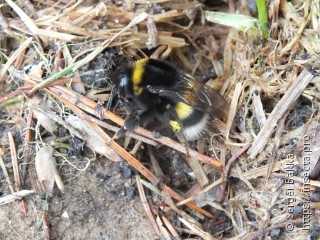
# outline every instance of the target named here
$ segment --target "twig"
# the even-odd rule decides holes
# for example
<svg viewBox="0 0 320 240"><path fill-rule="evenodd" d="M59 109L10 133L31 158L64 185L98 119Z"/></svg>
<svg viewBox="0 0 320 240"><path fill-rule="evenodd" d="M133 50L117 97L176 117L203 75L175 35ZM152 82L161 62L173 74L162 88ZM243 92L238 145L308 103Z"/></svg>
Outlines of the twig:
<svg viewBox="0 0 320 240"><path fill-rule="evenodd" d="M152 148L149 144L147 147L149 156L152 164L153 170L154 168L155 175L156 175L158 179L162 179L164 176L164 175L157 160L154 155Z"/></svg>
<svg viewBox="0 0 320 240"><path fill-rule="evenodd" d="M299 97L305 88L310 82L313 78L313 75L305 68L300 74L296 80L290 87L275 107L257 136L248 152L250 154L249 158L253 159L257 156L265 146L269 139L272 133L274 128L277 124L279 119L287 112L292 103Z"/></svg>
<svg viewBox="0 0 320 240"><path fill-rule="evenodd" d="M16 153L16 149L12 134L11 132L8 132L8 136L10 148L11 158L13 170L15 182L14 187L15 185L15 191L19 191L21 189L19 189L21 185L19 174L19 172L18 161Z"/></svg>
<svg viewBox="0 0 320 240"><path fill-rule="evenodd" d="M24 95L18 95L18 96L11 98L0 103L0 108L10 105L12 105L12 104L21 102L25 99Z"/></svg>
<svg viewBox="0 0 320 240"><path fill-rule="evenodd" d="M178 233L174 227L172 225L168 219L164 216L161 217L163 222L166 226L168 230L169 230L172 235L172 239L179 240L181 239Z"/></svg>
<svg viewBox="0 0 320 240"><path fill-rule="evenodd" d="M45 91L46 91L57 98L61 101L69 108L80 117L83 119L93 122L102 127L111 131L116 132L121 129L118 127L116 127L100 120L93 117L89 115L84 113L81 109L77 108L70 100L69 102L68 96L66 96L62 93L60 91L61 95L56 94L53 89L47 90L46 88ZM158 144L157 142L151 139L144 137L133 132L126 132L126 136L128 136L140 141L142 141L148 144L155 146L159 145ZM89 112L95 115L96 115L95 110L91 109L90 108Z"/></svg>
<svg viewBox="0 0 320 240"><path fill-rule="evenodd" d="M1 148L0 151L0 162L4 175L9 186L9 188L12 194L13 193L15 192L13 186L13 185L10 178L6 167L2 157L1 156Z"/></svg>
<svg viewBox="0 0 320 240"><path fill-rule="evenodd" d="M223 183L223 177L220 178L216 181L209 185L199 192L184 200L183 200L176 204L178 206L186 204L188 202L192 201L197 198L201 196L203 194L207 192L214 187L219 185L219 184Z"/></svg>
<svg viewBox="0 0 320 240"><path fill-rule="evenodd" d="M14 34L12 30L11 30L7 21L7 18L2 15L4 14L0 13L0 23L2 30L5 34L9 36L13 36Z"/></svg>
<svg viewBox="0 0 320 240"><path fill-rule="evenodd" d="M167 229L165 228L163 223L162 222L160 217L158 216L157 215L156 221L161 232L161 238L165 240L171 240L172 238L172 237Z"/></svg>
<svg viewBox="0 0 320 240"><path fill-rule="evenodd" d="M2 81L5 74L9 68L14 62L21 53L22 52L29 46L32 40L32 38L29 38L25 40L19 47L11 56L3 67L1 71L0 78L0 82Z"/></svg>
<svg viewBox="0 0 320 240"><path fill-rule="evenodd" d="M272 151L272 153L268 161L268 167L267 174L265 180L265 187L267 183L271 173L274 163L276 155L280 145L281 136L284 129L286 117L287 117L288 113L279 121L279 123L278 128L275 135L274 141L274 145Z"/></svg>
<svg viewBox="0 0 320 240"><path fill-rule="evenodd" d="M163 184L160 184L163 191L167 193L170 196L178 200L178 201L182 201L186 199L175 192L170 188L167 186ZM187 202L186 205L191 208L206 216L210 218L214 218L215 216L212 214L199 207L193 203L191 202Z"/></svg>
<svg viewBox="0 0 320 240"><path fill-rule="evenodd" d="M87 112L92 113L90 114L96 115L96 111L98 104L95 102L82 96L67 88L62 86L55 86L55 87L48 88L57 95L72 103L76 103L75 105L80 108ZM145 129L138 127L134 132L151 139L176 150L185 154L187 153L185 146L167 137L159 137L155 138L153 133ZM204 163L210 164L219 170L224 168L222 163L213 158L204 155L190 148L189 150L190 157L194 157L200 161ZM109 111L102 111L102 117L110 120L121 126L125 125L124 124L124 120L116 115ZM63 92L69 95L62 95L62 91Z"/></svg>
<svg viewBox="0 0 320 240"><path fill-rule="evenodd" d="M243 172L243 177L247 180L248 180L263 176L266 176L268 171L268 165L266 166L258 167L258 168L248 171L244 173ZM278 171L283 168L288 160L286 159L284 159L280 161L277 161L274 165L272 169L273 172ZM294 165L298 165L299 163L299 161L295 158L293 162L290 164Z"/></svg>
<svg viewBox="0 0 320 240"><path fill-rule="evenodd" d="M243 84L241 83L237 83L232 99L232 101L230 105L230 108L227 121L226 134L226 141L228 141L229 137L229 133L232 126L232 123L234 118L236 114L238 101L241 94L243 88Z"/></svg>
<svg viewBox="0 0 320 240"><path fill-rule="evenodd" d="M96 131L108 144L113 149L137 170L150 181L153 183L157 183L157 177L152 173L137 160L118 144L111 139L99 126L93 123L86 121L89 125L93 127ZM162 190L166 192L170 196L180 201L184 199L184 198L175 192L170 188L167 186L163 184L161 184L161 186ZM213 218L214 216L210 213L194 204L190 202L185 205L195 210L208 217Z"/></svg>
<svg viewBox="0 0 320 240"><path fill-rule="evenodd" d="M193 233L201 237L202 239L207 240L213 240L215 239L212 235L207 232L204 231L200 228L192 224L186 220L182 218L179 218L180 221L184 224L191 230L192 230Z"/></svg>
<svg viewBox="0 0 320 240"><path fill-rule="evenodd" d="M32 194L36 192L32 190L20 190L22 191L15 192L10 195L4 196L6 197L1 197L0 200L0 206L3 205L4 205L17 200L21 200L24 197Z"/></svg>
<svg viewBox="0 0 320 240"><path fill-rule="evenodd" d="M9 140L11 157L13 169L14 176L15 182L15 188L16 192L20 191L20 187L21 185L18 163L15 144L11 132L8 132L8 136ZM26 207L26 206L23 200L22 199L19 203L20 209L23 217L26 217L27 212Z"/></svg>
<svg viewBox="0 0 320 240"><path fill-rule="evenodd" d="M27 123L26 134L25 139L27 143L31 142L32 140L33 135L32 132L33 116L33 110L34 109L30 108L29 113L27 119Z"/></svg>
<svg viewBox="0 0 320 240"><path fill-rule="evenodd" d="M248 150L251 145L249 142L247 145L242 148L235 154L234 154L228 162L225 169L224 177L224 181L220 187L219 192L217 195L217 197L216 202L220 203L224 201L225 197L225 192L227 185L229 181L229 177L231 172L231 170L234 165L236 160L244 153Z"/></svg>
<svg viewBox="0 0 320 240"><path fill-rule="evenodd" d="M19 94L27 90L33 89L32 88L32 86L23 86L25 87L21 87L10 93L0 98L0 102L1 104L2 105L2 103L7 101L13 98L14 97L15 97ZM7 105L5 104L3 104L3 105Z"/></svg>
<svg viewBox="0 0 320 240"><path fill-rule="evenodd" d="M79 38L78 36L59 32L54 31L46 29L46 30L38 28L37 26L31 18L17 5L12 1L10 0L6 0L6 1L11 8L17 13L23 22L37 39L39 43L41 41L38 39L38 35L42 35L48 37L53 37L61 39L67 41L71 41ZM41 47L41 45L38 46Z"/></svg>
<svg viewBox="0 0 320 240"><path fill-rule="evenodd" d="M260 126L262 128L266 121L266 117L264 112L263 105L261 101L260 90L257 95L254 91L252 95L253 101L253 109L257 120Z"/></svg>
<svg viewBox="0 0 320 240"><path fill-rule="evenodd" d="M293 47L297 42L300 38L304 30L308 24L311 18L311 14L308 14L304 21L299 28L298 32L297 32L293 38L280 52L280 54L281 56L291 50L292 50Z"/></svg>
<svg viewBox="0 0 320 240"><path fill-rule="evenodd" d="M116 132L121 128L116 127L86 114L75 106L72 102L77 102L77 98L75 97L70 98L70 96L64 95L64 93L56 90L55 88L46 89L44 90L57 98L65 104L69 108L73 111L79 116L83 119L89 120L96 123L101 126L111 131ZM157 142L139 135L132 132L127 132L126 135L138 140L154 146L158 145ZM8 96L12 97L20 93L24 90L28 90L32 88L32 86L27 86L29 87L24 87L20 88L16 91L14 93L6 95L1 99L0 97L0 102L5 99L10 100ZM71 82L72 80L72 83L74 79L66 78L56 80L56 81L51 83L46 87L53 86ZM28 75L24 75L26 81L35 84L35 81L39 81L40 79L31 80ZM89 104L98 108L98 104L86 98L85 97L84 103L88 104L87 100L95 104ZM96 110L88 108L82 107L89 112L96 116ZM77 83L80 80L81 79L75 79ZM70 91L74 93L71 89ZM21 97L20 95L16 97ZM73 96L77 96L76 94Z"/></svg>
<svg viewBox="0 0 320 240"><path fill-rule="evenodd" d="M19 16L24 22L25 24L29 29L32 33L32 34L36 35L38 31L38 28L32 19L17 5L12 1L10 0L5 0L8 4Z"/></svg>
<svg viewBox="0 0 320 240"><path fill-rule="evenodd" d="M158 235L160 235L160 231L156 223L156 221L152 213L149 205L148 204L143 187L140 180L140 176L138 175L136 175L136 177L137 185L141 201L144 208L147 214L149 220L153 228Z"/></svg>
<svg viewBox="0 0 320 240"><path fill-rule="evenodd" d="M43 222L44 228L43 226L44 236L44 240L49 240L51 239L50 234L51 236L50 226L46 211L44 211L43 214Z"/></svg>

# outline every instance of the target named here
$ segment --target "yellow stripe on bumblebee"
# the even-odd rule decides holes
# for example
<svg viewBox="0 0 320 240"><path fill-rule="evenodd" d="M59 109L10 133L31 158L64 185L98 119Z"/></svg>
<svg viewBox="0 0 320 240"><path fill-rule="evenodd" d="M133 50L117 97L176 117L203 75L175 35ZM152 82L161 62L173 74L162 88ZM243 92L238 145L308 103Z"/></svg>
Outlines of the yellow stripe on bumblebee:
<svg viewBox="0 0 320 240"><path fill-rule="evenodd" d="M194 108L182 102L178 102L175 107L175 110L179 119L183 120L187 118L193 113L194 109Z"/></svg>
<svg viewBox="0 0 320 240"><path fill-rule="evenodd" d="M144 87L140 87L134 86L133 91L134 89L134 95L137 96L141 95L142 94L144 89L142 88Z"/></svg>
<svg viewBox="0 0 320 240"><path fill-rule="evenodd" d="M133 66L133 73L132 77L133 85L137 85L136 86L140 84L142 80L144 72L145 67L146 63L147 65L148 59L142 59L137 61L136 61Z"/></svg>
<svg viewBox="0 0 320 240"><path fill-rule="evenodd" d="M172 128L172 131L175 132L180 132L181 130L181 126L177 121L171 120L169 121L171 122L169 122Z"/></svg>

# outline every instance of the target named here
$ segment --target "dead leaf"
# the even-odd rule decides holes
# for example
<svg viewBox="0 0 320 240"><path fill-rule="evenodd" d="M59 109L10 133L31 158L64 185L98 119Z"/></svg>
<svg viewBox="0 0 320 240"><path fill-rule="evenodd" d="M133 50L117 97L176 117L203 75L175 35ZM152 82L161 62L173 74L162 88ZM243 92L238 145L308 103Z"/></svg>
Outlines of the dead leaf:
<svg viewBox="0 0 320 240"><path fill-rule="evenodd" d="M27 105L31 108L32 108L34 116L37 118L38 122L44 129L53 134L57 132L58 128L57 122L53 120L50 114L51 113L46 112L46 108L47 110L49 107L47 103L43 101L40 97L35 95L36 96L31 97L27 103Z"/></svg>
<svg viewBox="0 0 320 240"><path fill-rule="evenodd" d="M38 178L44 191L50 196L52 196L53 186L54 188L54 183L55 181L57 185L61 192L64 193L64 185L60 176L56 168L56 160L53 154L54 150L52 146L47 146L42 148L37 152L35 160L36 170Z"/></svg>
<svg viewBox="0 0 320 240"><path fill-rule="evenodd" d="M92 128L78 117L70 115L66 120L71 126L81 133L81 135L76 137L78 137L82 139L86 142L86 145L94 151L104 156L112 161L122 161L122 159L113 149L108 146L106 142L104 142Z"/></svg>
<svg viewBox="0 0 320 240"><path fill-rule="evenodd" d="M44 129L53 134L57 132L58 126L55 121L54 121L49 117L47 113L37 110L39 109L33 108L33 113L34 115L37 119L39 123Z"/></svg>

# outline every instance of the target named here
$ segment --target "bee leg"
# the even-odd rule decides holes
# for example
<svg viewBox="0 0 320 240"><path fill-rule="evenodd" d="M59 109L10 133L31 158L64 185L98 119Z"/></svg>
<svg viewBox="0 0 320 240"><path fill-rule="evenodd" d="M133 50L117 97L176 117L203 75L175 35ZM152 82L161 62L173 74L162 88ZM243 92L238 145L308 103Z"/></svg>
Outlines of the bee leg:
<svg viewBox="0 0 320 240"><path fill-rule="evenodd" d="M121 127L120 130L118 130L112 139L112 140L117 139L123 138L125 135L127 131L124 127Z"/></svg>
<svg viewBox="0 0 320 240"><path fill-rule="evenodd" d="M131 116L131 117L126 119L125 122L124 126L123 128L128 131L132 131L139 126L140 118L139 116Z"/></svg>
<svg viewBox="0 0 320 240"><path fill-rule="evenodd" d="M114 138L119 139L117 138L122 138L124 137L126 132L128 131L132 131L139 126L139 116L136 116L128 115L125 120L124 126L119 130L116 133Z"/></svg>

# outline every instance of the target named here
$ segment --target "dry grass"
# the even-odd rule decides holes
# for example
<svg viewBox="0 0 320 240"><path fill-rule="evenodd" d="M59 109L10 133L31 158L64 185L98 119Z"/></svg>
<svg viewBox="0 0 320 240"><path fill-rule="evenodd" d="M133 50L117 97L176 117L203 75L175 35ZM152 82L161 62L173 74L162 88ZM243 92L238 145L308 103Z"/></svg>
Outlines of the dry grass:
<svg viewBox="0 0 320 240"><path fill-rule="evenodd" d="M53 177L38 183L36 175L27 170L28 166L34 166L35 156L42 147L55 140L57 162L51 157L52 167L48 170L58 174L72 168L63 178L66 183L87 170L90 162L98 158L97 153L113 161L126 160L149 181L136 179L144 208L155 232L164 239L183 239L189 236L205 239L258 239L263 238L302 239L311 235L314 240L320 236L319 223L319 136L320 83L319 78L320 51L319 28L320 24L319 1L270 1L268 8L270 26L269 37L252 36L234 29L202 22L203 11L208 10L209 6L190 1L174 2L163 0L150 2L141 0L125 1L119 5L101 3L38 1L33 4L28 1L19 6L11 0L7 0L0 7L1 45L0 92L0 155L1 165L4 173L0 183L5 196L0 201L1 205L21 198L21 191L33 189L40 195L42 191L52 194ZM135 59L146 56L161 59L170 59L187 71L199 76L209 74L213 68L219 77L206 83L219 90L231 104L227 123L213 120L220 134L214 134L206 141L200 141L188 149L182 144L166 137L155 138L153 133L141 128L130 134L128 142L114 141L111 136L124 124L121 118L82 94L91 92L93 84L83 84L81 72L111 49L117 49L124 57ZM139 161L141 143L155 146L166 146L182 154L189 152L192 169L193 185L185 185L183 193L160 179L167 177L156 162L157 156L148 150L154 172ZM48 219L43 209L20 201L20 211L26 216L26 208L32 209L33 227L28 236L50 238ZM86 152L86 161L70 161L66 149L73 149L71 141L66 141L69 135L82 139L93 152ZM11 239L24 239L22 229L4 231L10 220L4 217L0 226L0 237ZM236 1L230 1L223 7L214 7L216 11L236 11L249 15L249 9ZM98 93L94 96L108 102L110 94ZM56 139L57 131L62 131L65 135ZM136 145L130 153L127 146L131 144ZM38 124L32 123L35 116ZM198 159L202 164L193 164ZM151 201L147 195L154 196Z"/></svg>

